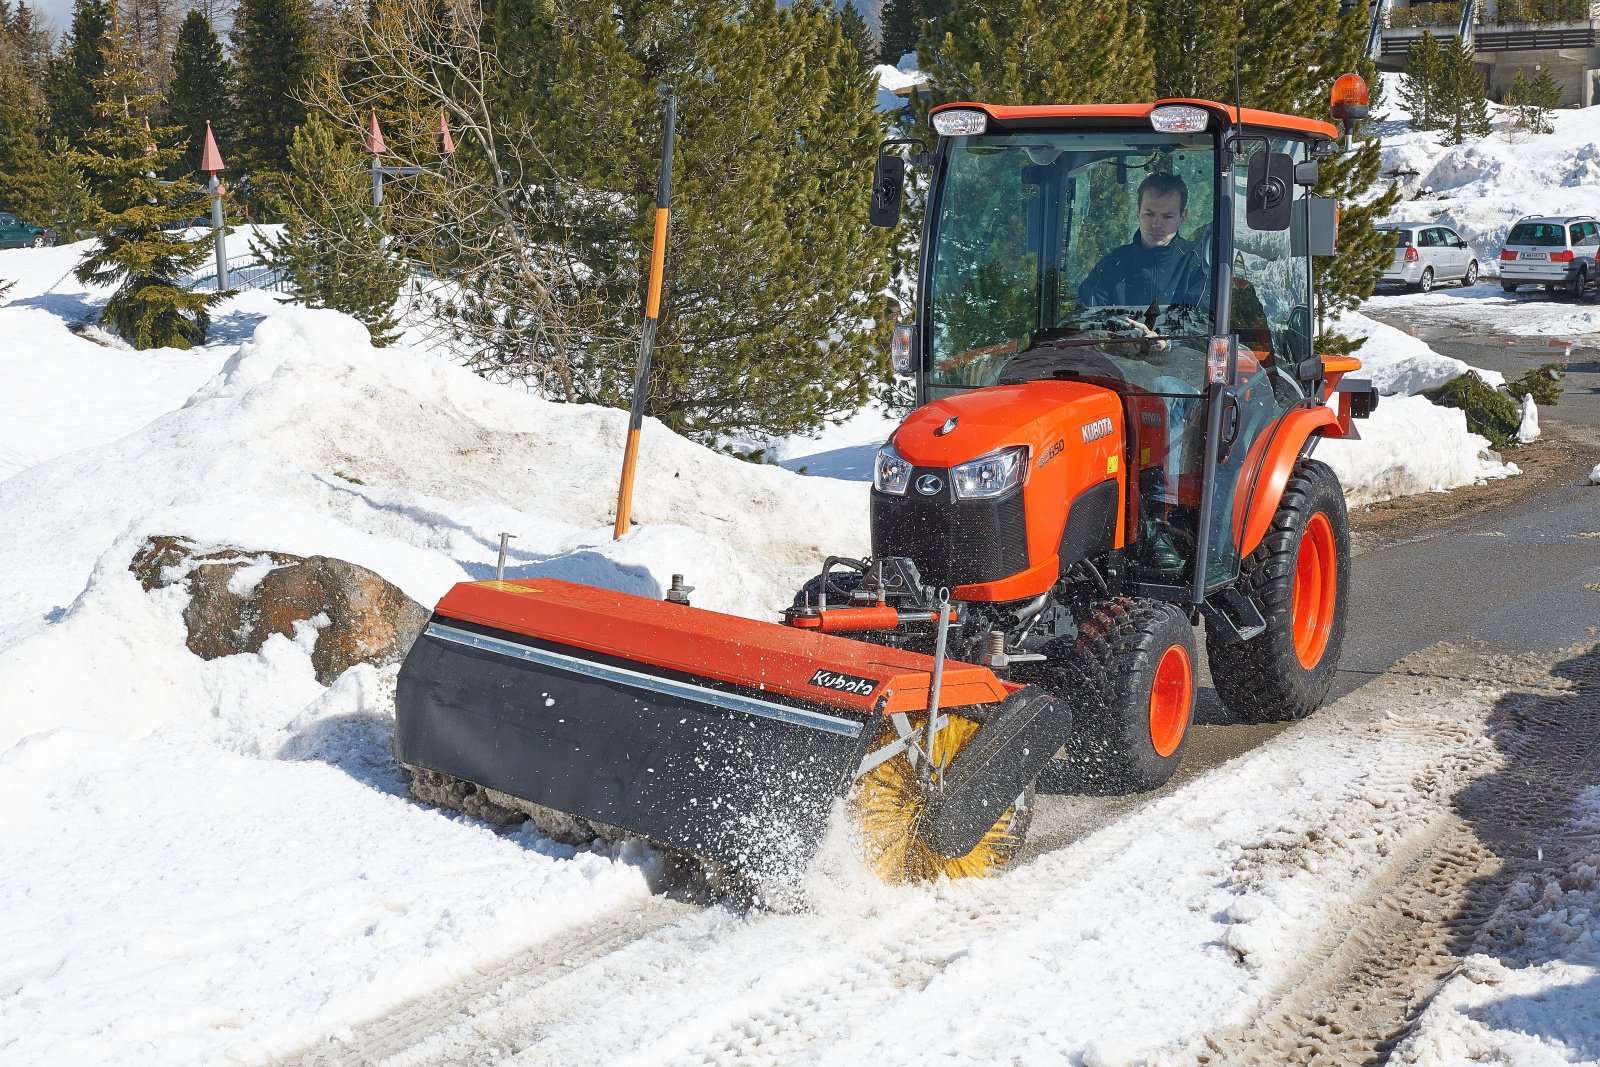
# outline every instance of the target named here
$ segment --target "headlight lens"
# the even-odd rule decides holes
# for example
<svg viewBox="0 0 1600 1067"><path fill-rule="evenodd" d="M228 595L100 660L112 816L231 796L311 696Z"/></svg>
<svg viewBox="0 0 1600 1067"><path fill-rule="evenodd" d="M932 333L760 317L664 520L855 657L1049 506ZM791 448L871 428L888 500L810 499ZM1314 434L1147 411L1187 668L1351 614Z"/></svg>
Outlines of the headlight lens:
<svg viewBox="0 0 1600 1067"><path fill-rule="evenodd" d="M909 484L912 465L899 455L890 444L886 443L877 454L874 471L874 486L878 491L895 495L905 495Z"/></svg>
<svg viewBox="0 0 1600 1067"><path fill-rule="evenodd" d="M953 468L950 472L957 497L964 499L982 499L996 497L1019 484L1026 468L1028 450L1024 445L1004 449Z"/></svg>

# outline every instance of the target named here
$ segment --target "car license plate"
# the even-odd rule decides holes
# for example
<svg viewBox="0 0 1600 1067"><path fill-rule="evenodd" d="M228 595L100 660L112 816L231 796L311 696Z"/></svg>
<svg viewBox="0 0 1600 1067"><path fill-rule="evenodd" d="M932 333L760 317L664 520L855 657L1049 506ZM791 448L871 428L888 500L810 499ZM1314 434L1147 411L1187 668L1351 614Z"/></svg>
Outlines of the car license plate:
<svg viewBox="0 0 1600 1067"><path fill-rule="evenodd" d="M1524 260L1547 260L1547 254L1540 252L1524 252L1519 254L1519 259Z"/></svg>

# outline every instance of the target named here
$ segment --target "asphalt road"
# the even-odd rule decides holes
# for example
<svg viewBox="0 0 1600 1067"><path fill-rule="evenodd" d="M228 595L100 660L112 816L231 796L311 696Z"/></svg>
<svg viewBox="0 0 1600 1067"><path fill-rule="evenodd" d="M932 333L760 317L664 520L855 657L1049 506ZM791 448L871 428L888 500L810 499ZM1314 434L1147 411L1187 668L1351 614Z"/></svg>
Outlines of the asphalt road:
<svg viewBox="0 0 1600 1067"><path fill-rule="evenodd" d="M1438 351L1514 378L1545 363L1566 363L1565 392L1556 407L1540 409L1543 428L1571 442L1576 459L1542 491L1515 504L1364 551L1355 557L1345 645L1330 702L1376 679L1405 656L1439 642L1479 641L1517 651L1552 651L1583 641L1600 641L1600 487L1587 485L1587 472L1600 461L1600 350L1588 347L1560 348L1544 342L1461 334L1458 328L1430 328L1386 315L1391 324L1414 330ZM1199 704L1183 765L1168 791L1263 743L1287 727L1282 724L1262 726L1234 722L1204 678ZM1024 858L1061 847L1143 802L1144 796L1093 797L1041 796Z"/></svg>

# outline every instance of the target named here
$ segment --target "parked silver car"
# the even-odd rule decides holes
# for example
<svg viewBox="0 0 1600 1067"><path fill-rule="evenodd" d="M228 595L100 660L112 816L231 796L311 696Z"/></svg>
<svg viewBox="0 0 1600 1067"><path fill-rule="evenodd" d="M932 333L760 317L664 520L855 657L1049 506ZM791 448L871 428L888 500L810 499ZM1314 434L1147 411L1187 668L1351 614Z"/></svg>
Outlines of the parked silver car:
<svg viewBox="0 0 1600 1067"><path fill-rule="evenodd" d="M1542 284L1548 289L1564 289L1576 295L1600 280L1595 254L1600 250L1600 223L1591 216L1526 216L1514 225L1500 254L1501 286L1507 292L1513 292L1521 284Z"/></svg>
<svg viewBox="0 0 1600 1067"><path fill-rule="evenodd" d="M1478 281L1479 263L1471 250L1455 231L1448 227L1429 223L1395 223L1378 226L1378 230L1393 232L1395 249L1393 262L1381 277L1380 284L1404 285L1426 293L1438 282L1458 280L1469 287Z"/></svg>

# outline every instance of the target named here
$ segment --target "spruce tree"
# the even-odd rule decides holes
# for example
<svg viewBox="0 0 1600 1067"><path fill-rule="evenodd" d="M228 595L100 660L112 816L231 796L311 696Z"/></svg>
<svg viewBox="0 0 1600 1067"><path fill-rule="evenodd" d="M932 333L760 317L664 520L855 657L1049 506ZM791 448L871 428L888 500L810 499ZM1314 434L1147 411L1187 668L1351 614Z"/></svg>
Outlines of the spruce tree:
<svg viewBox="0 0 1600 1067"><path fill-rule="evenodd" d="M856 7L853 0L842 0L838 9L837 16L842 34L859 55L860 62L864 69L876 65L879 49L879 45L866 21Z"/></svg>
<svg viewBox="0 0 1600 1067"><path fill-rule="evenodd" d="M105 50L111 19L109 0L75 0L73 20L59 55L51 62L47 84L47 96L51 134L65 138L75 150L85 147L85 136L94 123L95 82L105 75Z"/></svg>
<svg viewBox="0 0 1600 1067"><path fill-rule="evenodd" d="M181 279L207 257L209 243L203 239L191 241L165 227L191 214L203 194L193 182L162 183L156 176L171 166L182 150L167 146L177 131L170 126L151 130L145 120L157 102L145 87L123 30L113 26L106 48L105 75L95 81L94 122L80 157L96 195L94 223L103 236L74 271L79 281L99 286L117 285L99 320L137 348L166 347L189 348L204 341L209 324L209 309L219 295L185 291Z"/></svg>
<svg viewBox="0 0 1600 1067"><path fill-rule="evenodd" d="M1460 145L1466 138L1487 136L1491 129L1483 78L1473 62L1471 46L1457 39L1443 48L1439 82L1447 111L1440 115L1441 127L1445 130L1447 143Z"/></svg>
<svg viewBox="0 0 1600 1067"><path fill-rule="evenodd" d="M207 19L199 11L190 11L180 27L172 61L173 77L167 108L170 122L180 129L180 142L184 147L184 153L171 176L190 176L196 173L204 140L205 125L209 120L217 129L230 130L228 90L229 68L220 42Z"/></svg>
<svg viewBox="0 0 1600 1067"><path fill-rule="evenodd" d="M359 153L330 126L315 115L295 133L290 152L291 172L281 191L277 212L286 222L283 236L269 244L274 254L287 266L299 303L344 311L366 324L377 347L393 342L396 328L395 305L410 271L403 260L385 250L386 212L373 206L371 185Z"/></svg>
<svg viewBox="0 0 1600 1067"><path fill-rule="evenodd" d="M565 345L532 346L523 323L541 310L491 277L477 282L477 309L505 325L494 351L479 356L484 369L521 374L563 398L625 407L630 399L653 227L664 88L672 85L680 101L670 241L646 411L682 433L710 442L745 433L791 434L858 408L886 367L888 235L867 224L868 184L884 121L874 110L876 86L826 7L804 3L781 9L771 0L644 0L618 8L607 0L503 0L494 27L502 65L511 74L503 87L508 128L527 130L520 152L526 206L519 222L536 247L562 249L567 265L557 296L574 320Z"/></svg>
<svg viewBox="0 0 1600 1067"><path fill-rule="evenodd" d="M1149 100L1154 92L1154 69L1141 15L1121 0L1028 0L952 0L945 15L933 24L918 50L919 66L932 80L930 104L963 99L1005 104L1076 103ZM1084 64L1085 56L1095 57L1091 66Z"/></svg>
<svg viewBox="0 0 1600 1067"><path fill-rule="evenodd" d="M907 53L917 51L922 33L923 15L923 0L884 0L880 13L881 41L879 56L881 62L893 66Z"/></svg>
<svg viewBox="0 0 1600 1067"><path fill-rule="evenodd" d="M7 27L24 70L41 98L45 92L53 47L50 30L41 21L35 9L21 1L8 19Z"/></svg>
<svg viewBox="0 0 1600 1067"><path fill-rule="evenodd" d="M1442 108L1448 111L1448 102L1441 94L1446 91L1441 84L1444 62L1444 52L1439 42L1430 31L1424 30L1422 34L1410 47L1406 61L1406 81L1401 93L1401 102L1411 114L1413 128L1420 130L1438 129L1438 118Z"/></svg>
<svg viewBox="0 0 1600 1067"><path fill-rule="evenodd" d="M0 32L0 205L30 221L42 218L44 157L38 138L38 129L41 123L41 102L36 88L23 67L9 34Z"/></svg>
<svg viewBox="0 0 1600 1067"><path fill-rule="evenodd" d="M1561 103L1561 90L1554 80L1547 65L1541 66L1538 73L1528 88L1528 120L1530 130L1535 133L1549 133L1554 131L1552 113Z"/></svg>
<svg viewBox="0 0 1600 1067"><path fill-rule="evenodd" d="M45 153L41 189L43 224L55 230L57 242L63 244L78 240L87 233L95 214L95 204L74 152L63 138L57 137L50 150Z"/></svg>
<svg viewBox="0 0 1600 1067"><path fill-rule="evenodd" d="M306 119L305 96L314 65L311 12L307 0L241 0L234 16L233 33L234 91L232 151L244 179L238 183L241 195L257 200L261 191L271 188L289 169L288 155L294 132Z"/></svg>

